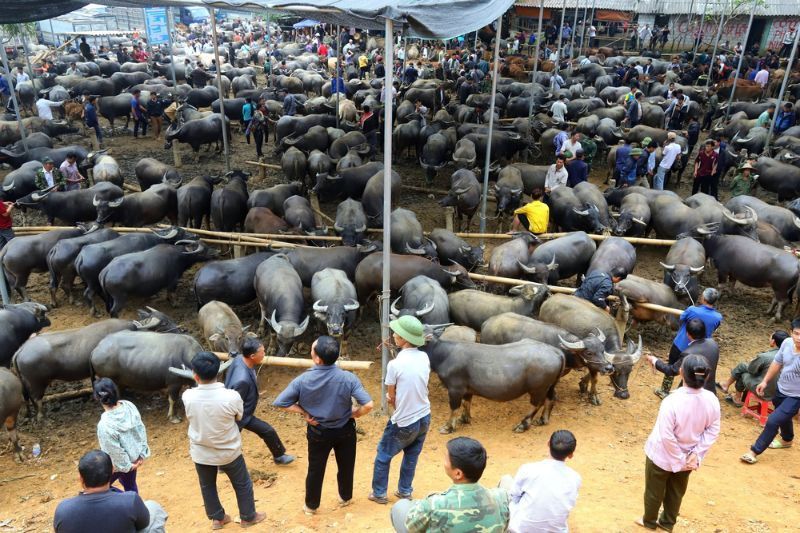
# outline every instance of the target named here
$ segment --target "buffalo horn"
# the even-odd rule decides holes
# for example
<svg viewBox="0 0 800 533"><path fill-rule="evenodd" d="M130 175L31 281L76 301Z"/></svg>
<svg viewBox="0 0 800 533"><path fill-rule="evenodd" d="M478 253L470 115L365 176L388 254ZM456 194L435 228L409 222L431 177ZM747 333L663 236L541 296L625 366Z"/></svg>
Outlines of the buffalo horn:
<svg viewBox="0 0 800 533"><path fill-rule="evenodd" d="M427 237L425 237L426 241L428 241L429 242L433 249L433 250L438 251L438 248L435 242L429 238Z"/></svg>
<svg viewBox="0 0 800 533"><path fill-rule="evenodd" d="M12 183L5 185L3 185L3 190L6 191L10 191L14 189L14 184L12 181Z"/></svg>
<svg viewBox="0 0 800 533"><path fill-rule="evenodd" d="M97 199L97 195L95 194L93 198L93 206L98 207L100 204L99 200Z"/></svg>
<svg viewBox="0 0 800 533"><path fill-rule="evenodd" d="M536 274L536 267L530 267L527 265L518 260L517 261L518 265L526 272L530 274Z"/></svg>
<svg viewBox="0 0 800 533"><path fill-rule="evenodd" d="M728 209L722 209L723 216L732 222L739 225L749 225L749 219L738 218Z"/></svg>
<svg viewBox="0 0 800 533"><path fill-rule="evenodd" d="M558 335L559 340L562 345L566 348L570 350L584 350L585 348L583 341L574 342L570 342L566 340L560 335Z"/></svg>
<svg viewBox="0 0 800 533"><path fill-rule="evenodd" d="M597 337L600 341L601 342L605 342L606 338L606 337L602 330L601 329L596 327L595 329L597 330Z"/></svg>
<svg viewBox="0 0 800 533"><path fill-rule="evenodd" d="M395 317L399 316L399 311L397 308L397 303L401 298L402 297L397 297L391 304L391 309L390 307L391 314L395 316Z"/></svg>
<svg viewBox="0 0 800 533"><path fill-rule="evenodd" d="M277 321L276 316L277 310L273 310L273 312L270 318L270 324L271 328L275 331L276 335L280 336L281 334L281 327L279 323Z"/></svg>
<svg viewBox="0 0 800 533"><path fill-rule="evenodd" d="M407 242L406 245L406 252L410 254L419 255L423 255L425 252L424 248L412 248Z"/></svg>
<svg viewBox="0 0 800 533"><path fill-rule="evenodd" d="M800 228L800 218L796 217L793 217L793 221L796 227Z"/></svg>
<svg viewBox="0 0 800 533"><path fill-rule="evenodd" d="M124 197L120 197L119 199L113 201L109 201L108 206L112 208L114 208L118 207L123 203Z"/></svg>
<svg viewBox="0 0 800 533"><path fill-rule="evenodd" d="M549 271L553 271L554 270L558 267L558 263L557 265L555 254L553 254L553 257L551 261L547 266L547 268Z"/></svg>
<svg viewBox="0 0 800 533"><path fill-rule="evenodd" d="M674 271L675 267L675 265L662 263L663 262L659 262L659 263L662 267L663 268L668 271Z"/></svg>
<svg viewBox="0 0 800 533"><path fill-rule="evenodd" d="M193 380L193 372L185 368L168 367L170 373L189 380Z"/></svg>
<svg viewBox="0 0 800 533"><path fill-rule="evenodd" d="M581 210L575 207L573 207L573 211L577 214L584 216L588 216L589 212L589 210L587 209Z"/></svg>
<svg viewBox="0 0 800 533"><path fill-rule="evenodd" d="M639 335L638 342L638 346L634 345L629 339L629 347L628 351L634 365L638 362L641 357L642 353L642 340L641 335ZM634 351L630 351L632 346L634 347Z"/></svg>
<svg viewBox="0 0 800 533"><path fill-rule="evenodd" d="M418 317L422 316L429 313L430 311L434 309L435 304L433 302L429 302L421 309L416 311L415 314Z"/></svg>
<svg viewBox="0 0 800 533"><path fill-rule="evenodd" d="M306 317L302 323L300 324L299 329L295 330L295 337L298 337L304 333L308 325L309 321L309 316L306 316Z"/></svg>
<svg viewBox="0 0 800 533"><path fill-rule="evenodd" d="M690 269L691 273L695 274L699 274L700 273L704 270L704 266L699 266L701 267L690 267Z"/></svg>
<svg viewBox="0 0 800 533"><path fill-rule="evenodd" d="M318 300L314 302L313 306L313 310L318 313L326 313L328 308L327 304L324 306L320 304L321 300Z"/></svg>
<svg viewBox="0 0 800 533"><path fill-rule="evenodd" d="M516 196L517 195L521 194L522 190L521 188L514 188L516 189L511 189L511 194Z"/></svg>
<svg viewBox="0 0 800 533"><path fill-rule="evenodd" d="M356 229L355 231L360 233L366 231L367 226L365 225L367 224L363 224L357 228Z"/></svg>
<svg viewBox="0 0 800 533"><path fill-rule="evenodd" d="M357 310L360 306L359 302L356 300L351 298L350 301L351 303L344 304L344 307L345 311L352 311Z"/></svg>
<svg viewBox="0 0 800 533"><path fill-rule="evenodd" d="M458 196L464 194L470 190L470 187L468 187L464 188L452 189L451 192L453 195Z"/></svg>
<svg viewBox="0 0 800 533"><path fill-rule="evenodd" d="M647 223L641 219L633 217L632 216L632 221L638 224L645 226L647 225Z"/></svg>
<svg viewBox="0 0 800 533"><path fill-rule="evenodd" d="M336 223L334 223L334 230L337 232L342 232L343 230L342 226Z"/></svg>

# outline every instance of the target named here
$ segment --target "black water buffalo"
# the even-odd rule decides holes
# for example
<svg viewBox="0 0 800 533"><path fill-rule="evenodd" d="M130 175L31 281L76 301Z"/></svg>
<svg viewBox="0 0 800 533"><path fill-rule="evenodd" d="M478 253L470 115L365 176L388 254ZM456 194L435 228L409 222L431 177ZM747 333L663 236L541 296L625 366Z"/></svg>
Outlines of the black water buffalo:
<svg viewBox="0 0 800 533"><path fill-rule="evenodd" d="M356 200L349 198L338 204L334 225L334 229L341 238L344 246L356 246L362 242L367 228L367 220L361 203Z"/></svg>
<svg viewBox="0 0 800 533"><path fill-rule="evenodd" d="M577 297L560 294L555 294L546 300L540 308L539 319L561 327L580 338L584 338L591 334L595 334L604 336L604 358L615 367L610 380L615 389L614 396L621 399L629 399L628 378L633 368L642 355L641 336L637 347L629 340L627 348L623 347L622 333L611 315L587 301ZM599 405L599 398L589 396L594 405ZM581 383L581 391L586 392L586 380Z"/></svg>
<svg viewBox="0 0 800 533"><path fill-rule="evenodd" d="M462 229L462 218L465 218L465 230L468 231L471 224L471 220L480 205L481 197L481 186L476 176L471 170L463 169L458 169L451 177L451 186L447 195L439 201L439 205L444 206L451 206L455 208L457 230Z"/></svg>
<svg viewBox="0 0 800 533"><path fill-rule="evenodd" d="M443 341L433 339L420 348L428 354L432 371L436 373L447 390L451 414L447 423L440 429L440 433L450 433L454 431L458 420L457 413L463 402L464 411L459 420L467 425L471 420L471 398L476 395L497 401L511 401L525 394L529 394L532 411L514 428L514 432L524 432L532 424L543 425L548 424L555 398L555 387L565 367L565 358L560 350L534 340L524 340L510 344L492 345ZM540 409L543 413L539 419L533 420Z"/></svg>
<svg viewBox="0 0 800 533"><path fill-rule="evenodd" d="M214 186L221 181L221 177L211 176L198 176L177 190L177 223L179 226L192 228L201 228L205 218L207 227L210 229L210 223L211 197Z"/></svg>
<svg viewBox="0 0 800 533"><path fill-rule="evenodd" d="M257 266L273 255L275 252L261 252L230 260L212 261L200 267L195 275L193 286L193 293L199 307L211 301L217 300L232 305L242 305L250 303L257 297L253 283Z"/></svg>
<svg viewBox="0 0 800 533"><path fill-rule="evenodd" d="M512 166L506 166L499 172L497 180L493 187L496 203L495 216L511 216L515 210L519 207L524 187L520 170Z"/></svg>
<svg viewBox="0 0 800 533"><path fill-rule="evenodd" d="M61 221L65 224L71 225L81 222L88 222L97 219L97 202L101 200L106 201L115 201L122 198L123 192L121 188L109 182L100 182L87 189L79 189L68 191L58 191L51 189L44 191L37 191L17 200L18 205L28 208L40 210L47 218L48 222L52 223L57 220Z"/></svg>
<svg viewBox="0 0 800 533"><path fill-rule="evenodd" d="M286 255L302 281L303 286L310 287L313 274L325 268L332 268L344 271L350 280L354 280L357 266L365 255L375 250L375 246L360 246L355 248L344 246L336 246L325 248L296 248L289 251Z"/></svg>
<svg viewBox="0 0 800 533"><path fill-rule="evenodd" d="M254 285L261 312L259 331L263 334L266 330L266 323L269 322L277 347L276 355L285 356L289 354L294 343L305 331L309 322L309 317L304 311L303 286L300 277L285 254L276 254L264 261L257 267L254 281Z"/></svg>
<svg viewBox="0 0 800 533"><path fill-rule="evenodd" d="M730 291L734 288L736 282L739 281L748 286L759 287L769 286L773 289L774 295L767 314L773 314L774 320L781 320L784 307L790 303L797 286L800 269L797 259L793 254L764 244L754 242L747 237L736 235L714 235L704 240L703 245L709 258L717 268L719 285L730 282Z"/></svg>
<svg viewBox="0 0 800 533"><path fill-rule="evenodd" d="M113 200L105 199L95 196L93 202L97 210L97 222L101 224L109 223L118 223L126 227L139 227L159 222L167 216L173 224L177 222L177 190L170 185L166 184L160 184L151 187L145 191L126 195Z"/></svg>
<svg viewBox="0 0 800 533"><path fill-rule="evenodd" d="M758 175L758 185L768 191L776 193L779 201L785 201L792 200L800 196L800 168L793 165L780 162L768 157L762 156L757 160L756 167L756 172Z"/></svg>
<svg viewBox="0 0 800 533"><path fill-rule="evenodd" d="M70 304L74 303L72 291L75 278L77 274L74 263L82 248L88 245L108 241L119 237L118 233L112 229L104 228L93 229L94 227L84 235L72 238L59 240L49 251L47 257L47 264L50 277L49 289L50 289L52 307L58 307L56 295L57 288L61 287L68 299Z"/></svg>
<svg viewBox="0 0 800 533"><path fill-rule="evenodd" d="M570 187L558 187L550 192L551 206L551 218L562 231L584 231L590 233L602 233L608 229L607 225L602 222L601 215L607 217L607 214L603 214L595 204L582 201Z"/></svg>
<svg viewBox="0 0 800 533"><path fill-rule="evenodd" d="M215 142L218 150L222 139L222 117L218 114L214 114L201 118L187 122L182 125L177 127L173 124L165 133L165 149L171 148L174 141L176 141L190 145L195 153L199 162L199 150L202 145L209 145L210 151L210 144ZM225 126L229 131L229 125L227 119L225 121ZM228 130L228 138L231 138L230 133Z"/></svg>
<svg viewBox="0 0 800 533"><path fill-rule="evenodd" d="M406 315L416 316L424 324L438 325L450 323L449 304L448 295L438 282L423 275L419 275L412 278L404 284L400 291L400 295L390 305L390 317L394 319Z"/></svg>
<svg viewBox="0 0 800 533"><path fill-rule="evenodd" d="M256 337L254 333L246 331L237 315L226 303L218 301L210 301L201 307L198 312L198 321L205 340L212 351L234 354L241 354L242 343L246 337Z"/></svg>
<svg viewBox="0 0 800 533"><path fill-rule="evenodd" d="M142 191L144 191L157 184L168 183L177 187L180 186L182 178L175 168L154 158L142 158L136 164L134 168L134 173Z"/></svg>
<svg viewBox="0 0 800 533"><path fill-rule="evenodd" d="M219 98L219 92L216 86L208 85L201 88L193 88L187 95L184 102L196 108L205 108L210 107L212 103Z"/></svg>
<svg viewBox="0 0 800 533"><path fill-rule="evenodd" d="M56 167L60 166L66 158L68 154L73 153L76 157L76 161L79 165L86 159L88 152L85 147L74 145L64 147L52 148L46 146L38 147L32 147L25 151L13 154L6 152L5 161L14 168L18 168L30 161L41 161L46 157L52 159Z"/></svg>
<svg viewBox="0 0 800 533"><path fill-rule="evenodd" d="M313 189L319 196L321 200L330 200L340 198L348 198L359 199L361 198L370 179L383 168L383 162L375 162L367 163L358 167L348 168L335 175L326 174L316 174L316 183Z"/></svg>
<svg viewBox="0 0 800 533"><path fill-rule="evenodd" d="M42 163L38 161L30 161L25 163L19 168L8 173L3 180L2 190L0 197L6 201L15 201L37 191L35 183L36 172L42 167Z"/></svg>
<svg viewBox="0 0 800 533"><path fill-rule="evenodd" d="M239 170L234 170L225 175L228 180L224 187L214 190L211 195L210 206L211 221L218 231L230 232L242 229L247 212L248 196L247 181L251 173Z"/></svg>
<svg viewBox="0 0 800 533"><path fill-rule="evenodd" d="M278 121L276 125L276 139L279 143L284 137L292 136L296 137L305 134L311 127L319 125L326 128L336 126L336 117L329 115L320 115L298 116L282 116Z"/></svg>
<svg viewBox="0 0 800 533"><path fill-rule="evenodd" d="M483 249L479 246L472 246L449 230L441 228L435 228L428 237L435 247L440 264L446 265L456 263L462 265L470 271L483 263Z"/></svg>
<svg viewBox="0 0 800 533"><path fill-rule="evenodd" d="M122 172L118 163L114 158L109 155L105 154L105 150L101 151L89 153L87 157L87 163L91 165L92 174L91 175L95 183L102 182L109 182L121 188L123 185L123 177Z"/></svg>
<svg viewBox="0 0 800 533"><path fill-rule="evenodd" d="M562 237L544 242L535 248L528 258L526 264L520 264L520 268L536 281L553 285L557 284L561 280L584 274L588 271L589 265L597 249L595 242L583 231L571 233Z"/></svg>
<svg viewBox="0 0 800 533"><path fill-rule="evenodd" d="M26 302L19 304L9 304L0 309L0 367L8 367L15 352L31 335L52 324L45 314L49 311L45 306L34 302Z"/></svg>
<svg viewBox="0 0 800 533"><path fill-rule="evenodd" d="M405 254L426 255L423 240L424 237L421 224L419 222L414 212L403 208L397 208L391 212L391 248L394 253Z"/></svg>
<svg viewBox="0 0 800 533"><path fill-rule="evenodd" d="M633 271L636 263L636 252L634 247L627 240L617 237L610 237L602 242L598 247L589 264L586 272L591 272L596 271L608 273L613 269L617 267L621 267L629 274Z"/></svg>
<svg viewBox="0 0 800 533"><path fill-rule="evenodd" d="M114 258L100 273L98 280L106 301L106 308L111 317L116 317L125 306L130 296L153 296L163 289L167 291L168 300L174 305L174 293L184 271L197 262L206 260L216 255L216 250L210 249L202 243L194 241L179 241L174 244L159 244L153 247Z"/></svg>
<svg viewBox="0 0 800 533"><path fill-rule="evenodd" d="M384 194L384 171L381 169L367 181L361 200L368 222L368 226L374 228L381 228L383 225L383 218L384 210L383 206ZM400 191L401 177L392 169L390 183L391 191L391 198L397 199Z"/></svg>
<svg viewBox="0 0 800 533"><path fill-rule="evenodd" d="M35 132L43 132L52 138L62 135L73 133L77 133L78 129L71 126L65 121L43 119L39 117L29 117L22 120L23 126L28 134ZM0 145L7 145L15 142L21 140L21 134L19 130L18 125L15 121L0 121Z"/></svg>
<svg viewBox="0 0 800 533"><path fill-rule="evenodd" d="M22 449L19 444L18 437L16 431L16 422L20 408L23 402L23 392L22 385L18 377L6 368L0 368L0 420L4 420L4 425L8 433L9 440L14 450L15 458L18 462L22 462L23 458Z"/></svg>
<svg viewBox="0 0 800 533"><path fill-rule="evenodd" d="M356 312L360 306L358 301L355 287L345 273L339 269L326 268L314 274L311 284L311 298L313 302L314 316L324 324L328 335L341 339L342 347L346 350L346 340L349 332L356 320Z"/></svg>
<svg viewBox="0 0 800 533"><path fill-rule="evenodd" d="M123 117L126 117L125 129L130 123L132 95L127 93L113 95L104 95L97 101L97 111L99 115L107 119L113 131L115 119ZM140 102L146 102L149 98L149 91L143 91L140 96Z"/></svg>
<svg viewBox="0 0 800 533"><path fill-rule="evenodd" d="M541 342L562 350L565 356L565 373L575 369L587 368L589 373L580 380L580 392L587 392L587 383L591 383L588 389L588 400L595 405L599 405L599 398L596 389L598 374L612 374L615 367L605 358L605 335L599 330L582 338L575 335L563 328L512 312L507 312L493 316L481 325L481 342L488 344L505 344L529 339Z"/></svg>
<svg viewBox="0 0 800 533"><path fill-rule="evenodd" d="M284 218L289 227L300 232L314 233L316 229L316 223L314 213L308 199L299 195L295 195L286 199L283 206Z"/></svg>
<svg viewBox="0 0 800 533"><path fill-rule="evenodd" d="M406 282L417 275L424 275L440 283L442 287L446 289L456 286L460 286L464 288L474 288L475 284L471 280L465 268L460 265L453 265L444 267L423 257L397 254L391 254L391 266L390 289L398 292ZM355 280L359 301L363 304L382 287L382 253L371 253L359 263L355 271Z"/></svg>
<svg viewBox="0 0 800 533"><path fill-rule="evenodd" d="M538 238L529 232L519 232L514 235L512 239L497 246L492 251L489 259L488 270L489 275L505 277L518 278L522 274L521 264L526 264L530 255L533 251L535 246L540 242Z"/></svg>
<svg viewBox="0 0 800 533"><path fill-rule="evenodd" d="M540 306L550 293L546 285L528 283L513 287L508 291L513 297L498 295L470 289L454 292L449 295L450 313L453 322L459 325L464 325L479 330L484 321L497 314L505 312L511 312L525 316L537 314Z"/></svg>
<svg viewBox="0 0 800 533"><path fill-rule="evenodd" d="M730 199L725 205L730 211L736 213L744 211L749 207L756 213L759 221L768 223L775 227L780 233L782 237L790 241L796 241L800 240L800 219L790 210L781 206L771 205L757 198L751 196L741 195Z"/></svg>
<svg viewBox="0 0 800 533"><path fill-rule="evenodd" d="M47 272L47 254L59 240L77 237L86 233L86 228L74 228L76 229L53 230L43 233L34 235L17 237L8 242L0 251L0 260L9 288L17 291L24 301L28 301L26 287L29 276L33 272Z"/></svg>
<svg viewBox="0 0 800 533"><path fill-rule="evenodd" d="M664 261L660 263L664 271L664 284L672 288L677 296L688 294L693 302L697 301L700 291L698 277L705 267L706 257L705 250L702 244L693 238L685 237L676 241L670 248Z"/></svg>
<svg viewBox="0 0 800 533"><path fill-rule="evenodd" d="M637 193L625 195L620 206L620 212L614 225L613 234L616 236L631 236L642 237L646 235L651 217L650 207L646 197Z"/></svg>
<svg viewBox="0 0 800 533"><path fill-rule="evenodd" d="M675 309L682 307L673 290L669 285L663 283L645 279L634 275L628 275L625 279L616 284L615 291L623 303L617 313L617 321L626 324L631 316L632 318L631 328L639 323L654 321L662 323L673 329L677 329L679 325L678 317L670 313L663 313L634 304L639 303L650 303Z"/></svg>
<svg viewBox="0 0 800 533"><path fill-rule="evenodd" d="M283 216L283 205L285 200L289 197L302 194L302 190L303 184L299 181L277 184L266 189L259 189L251 192L247 200L247 208L260 207L268 208L274 213L279 216Z"/></svg>
<svg viewBox="0 0 800 533"><path fill-rule="evenodd" d="M190 368L191 361L196 354L204 349L197 341L188 335L134 331L120 331L106 336L91 353L90 362L93 377L108 377L120 386L136 390L153 391L167 389L169 404L168 419L175 424L182 420L176 413L175 405L178 401L182 387L190 385L191 381L188 377L177 375L169 371L170 367L180 369Z"/></svg>

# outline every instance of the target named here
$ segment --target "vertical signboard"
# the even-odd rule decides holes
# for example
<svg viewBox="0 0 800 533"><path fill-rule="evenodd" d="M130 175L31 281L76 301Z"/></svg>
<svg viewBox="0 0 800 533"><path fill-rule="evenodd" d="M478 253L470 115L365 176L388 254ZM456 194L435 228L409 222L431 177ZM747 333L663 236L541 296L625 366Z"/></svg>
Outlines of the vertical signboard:
<svg viewBox="0 0 800 533"><path fill-rule="evenodd" d="M168 44L170 40L166 8L145 8L145 23L150 45L155 45Z"/></svg>

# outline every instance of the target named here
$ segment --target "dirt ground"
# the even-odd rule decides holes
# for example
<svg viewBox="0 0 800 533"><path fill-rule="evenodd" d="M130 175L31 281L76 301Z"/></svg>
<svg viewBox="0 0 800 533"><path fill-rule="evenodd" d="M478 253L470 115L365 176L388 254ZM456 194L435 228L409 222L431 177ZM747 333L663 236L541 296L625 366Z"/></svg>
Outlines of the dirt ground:
<svg viewBox="0 0 800 533"><path fill-rule="evenodd" d="M482 482L494 486L503 474L514 473L521 464L545 458L550 432L563 427L575 432L579 447L570 465L580 473L584 481L569 523L573 531L635 531L633 520L642 513L644 446L660 404L651 391L661 382L642 359L630 378L631 399L615 400L608 379L601 379L601 406L593 407L578 392L578 374L572 373L559 382L557 403L549 427L535 427L520 435L511 431L528 410L527 398L501 404L478 398L473 405L473 424L459 428L456 434L477 437L488 449L489 461ZM759 434L759 424L723 402L722 434L699 471L692 475L678 525L679 531L728 532L796 531L800 518L798 450L767 451L757 466L748 466L737 460ZM368 502L373 456L386 418L380 412L358 421L363 433L359 439L354 506L338 509L334 461L330 460L320 511L314 518L302 514L306 457L303 419L269 407L271 402L298 371L263 367L258 376L263 395L257 414L275 426L289 451L299 459L288 467L275 467L265 445L248 432L243 435L245 457L256 482L257 507L269 516L259 531L390 530L389 507ZM78 492L77 458L96 445L95 426L102 409L88 397L47 405L46 421L38 426L23 418L18 433L27 453L24 465L16 464L5 441L0 442L0 531L49 531L57 502ZM139 472L141 496L159 501L169 513L168 528L173 531L203 531L210 527L204 513L197 478L189 455L185 421L175 426L167 421L164 395L126 394L139 407L148 430L152 456ZM775 326L764 314L771 298L767 290L741 287L719 305L725 320L717 335L722 350L718 378L723 380L732 366L764 349ZM415 495L419 497L450 486L441 466L444 443L450 438L435 431L448 417L446 393L434 375L430 386L434 428L426 442L416 474ZM379 328L372 308L351 341L352 359L376 361L371 370L358 374L377 404L380 398ZM161 295L147 301L133 300L122 316L133 317L137 306L150 305L168 313L199 337L195 306L189 290L194 270L185 274L178 293L178 307L172 308ZM163 140L135 140L124 134L107 142L132 181L134 164L140 157L149 156L172 162L171 152L163 150ZM398 204L416 210L426 229L444 225L443 214L431 195L402 193ZM86 326L93 321L85 307L64 304L51 312L52 330ZM639 248L636 274L658 281L666 248ZM220 156L211 154L195 163L185 147L182 174L187 178L223 170ZM649 325L641 328L646 352L666 356L672 335ZM255 157L255 149L242 143L242 136L236 133L232 144L235 169ZM39 274L28 283L32 299L49 302L46 276ZM400 162L398 170L407 182L421 184L423 175L411 159ZM231 515L237 516L234 495L227 480L219 483L222 501ZM257 325L256 305L236 309L245 324ZM251 189L271 185L278 177L270 172L266 183L251 179ZM34 460L29 453L35 443L40 443L43 454ZM86 386L82 384L56 384L50 391ZM394 462L390 483L396 483L399 460ZM704 275L704 284L714 284L713 271ZM333 216L335 204L323 204L324 211ZM435 186L446 189L443 172ZM606 173L600 162L594 179Z"/></svg>

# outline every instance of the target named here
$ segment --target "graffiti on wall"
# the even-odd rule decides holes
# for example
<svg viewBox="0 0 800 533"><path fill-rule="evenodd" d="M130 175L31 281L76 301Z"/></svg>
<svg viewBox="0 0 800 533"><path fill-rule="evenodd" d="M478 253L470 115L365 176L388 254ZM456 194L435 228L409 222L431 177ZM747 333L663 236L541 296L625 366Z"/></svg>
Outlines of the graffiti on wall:
<svg viewBox="0 0 800 533"><path fill-rule="evenodd" d="M700 29L702 33L704 43L713 43L718 29L719 19L710 19L700 25L696 19L692 21L691 26L685 16L671 18L670 25L672 34L676 39L681 35L687 36L687 41L693 41ZM800 28L800 18L775 18L767 25L766 36L762 36L758 41L764 49L779 50L785 36L793 26ZM728 40L732 48L739 42L743 42L746 36L749 16L740 16L725 22L720 40L721 44Z"/></svg>

